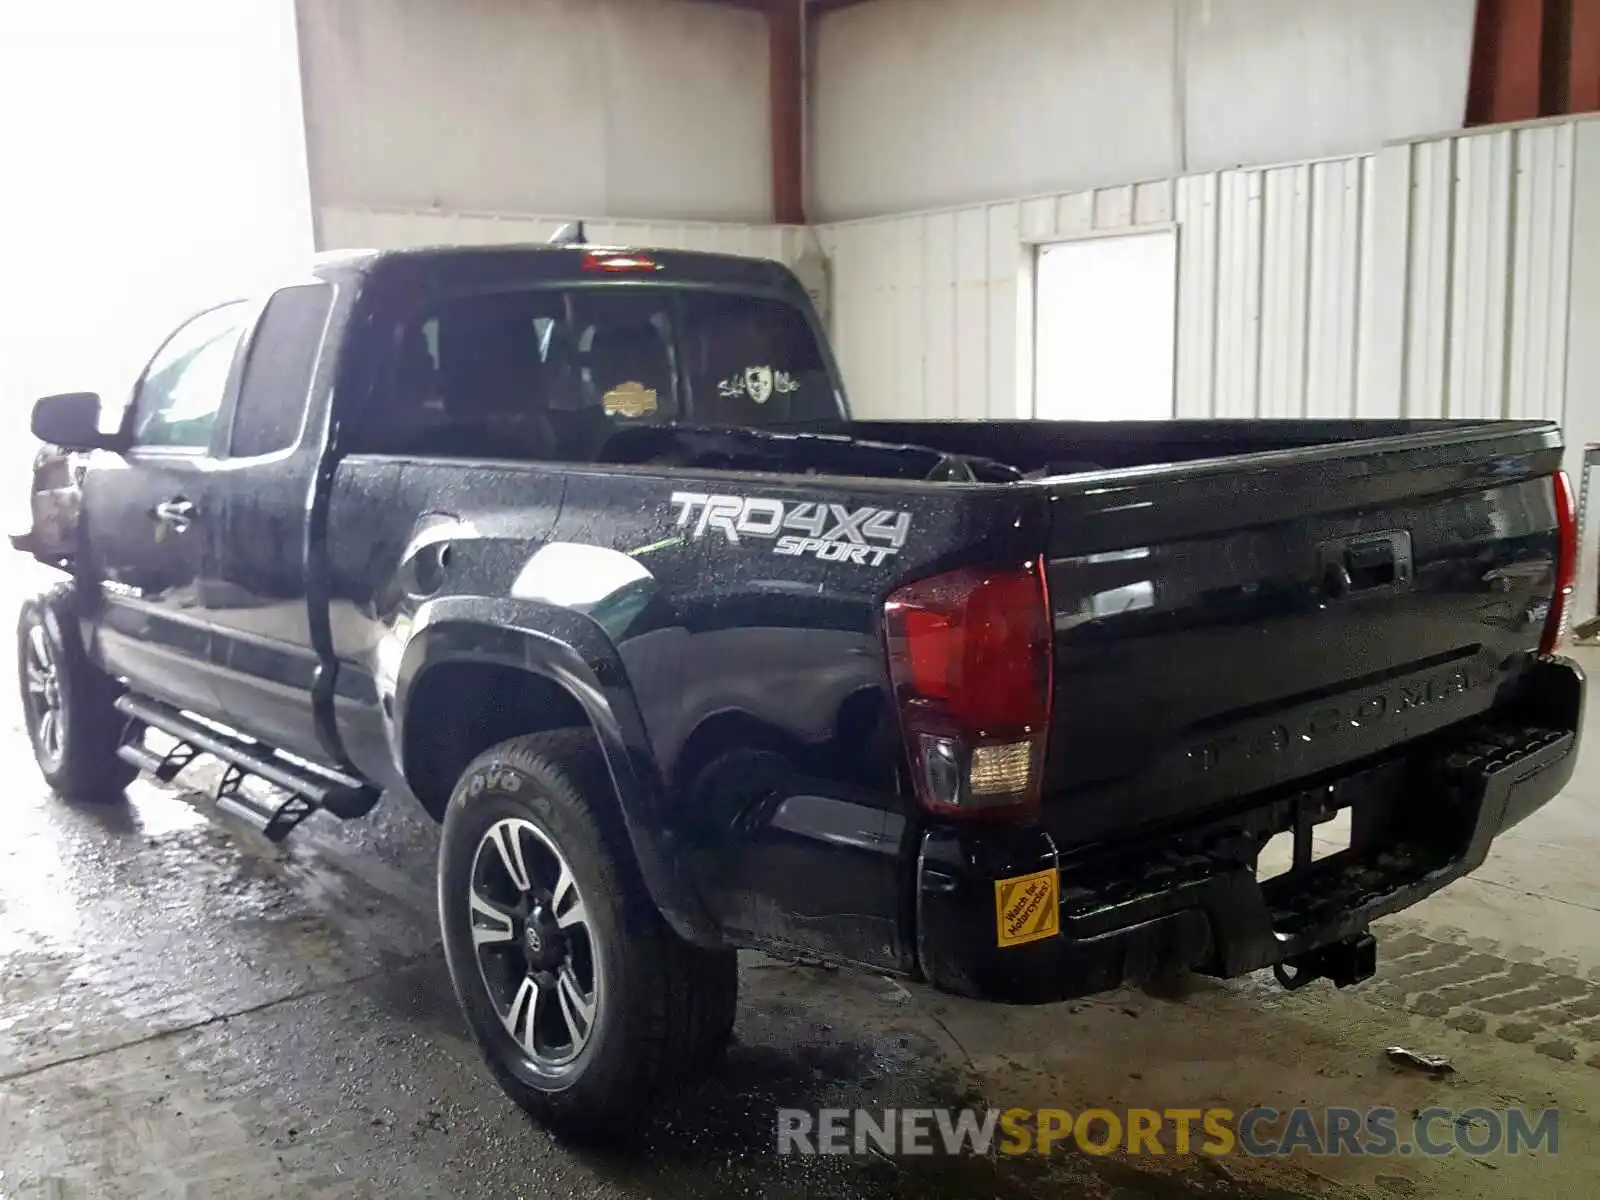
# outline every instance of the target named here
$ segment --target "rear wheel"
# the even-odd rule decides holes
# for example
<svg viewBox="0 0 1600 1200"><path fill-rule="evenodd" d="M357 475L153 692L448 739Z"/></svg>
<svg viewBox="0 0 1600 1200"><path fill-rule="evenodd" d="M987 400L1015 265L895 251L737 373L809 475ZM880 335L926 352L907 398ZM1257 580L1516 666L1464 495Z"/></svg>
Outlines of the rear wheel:
<svg viewBox="0 0 1600 1200"><path fill-rule="evenodd" d="M75 802L115 801L139 771L116 756L123 719L113 708L119 686L86 658L70 602L70 590L63 587L23 604L18 621L18 670L24 719L41 773L54 790Z"/></svg>
<svg viewBox="0 0 1600 1200"><path fill-rule="evenodd" d="M465 770L446 809L438 869L441 927L450 974L466 1018L494 1075L510 1096L539 1120L574 1133L613 1132L641 1114L666 1087L706 1072L729 1040L737 987L734 953L691 946L671 931L646 894L619 822L610 777L588 730L564 730L513 739L485 753Z"/></svg>

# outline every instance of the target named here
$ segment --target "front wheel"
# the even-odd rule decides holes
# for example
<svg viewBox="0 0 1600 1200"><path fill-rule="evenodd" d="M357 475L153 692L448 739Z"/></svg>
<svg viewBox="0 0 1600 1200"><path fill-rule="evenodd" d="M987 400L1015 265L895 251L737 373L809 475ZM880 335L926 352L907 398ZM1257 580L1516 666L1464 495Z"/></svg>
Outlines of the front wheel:
<svg viewBox="0 0 1600 1200"><path fill-rule="evenodd" d="M693 947L675 935L651 903L629 853L609 775L588 730L564 730L513 739L483 754L462 774L445 813L438 868L441 926L449 971L465 1016L494 1075L509 1095L539 1120L574 1133L613 1132L640 1115L665 1087L705 1072L729 1037L737 985L734 952Z"/></svg>
<svg viewBox="0 0 1600 1200"><path fill-rule="evenodd" d="M139 771L116 756L124 721L114 708L117 684L92 664L83 650L68 588L60 588L23 604L18 621L18 671L24 719L37 763L48 784L61 795L78 802L103 802L117 799Z"/></svg>

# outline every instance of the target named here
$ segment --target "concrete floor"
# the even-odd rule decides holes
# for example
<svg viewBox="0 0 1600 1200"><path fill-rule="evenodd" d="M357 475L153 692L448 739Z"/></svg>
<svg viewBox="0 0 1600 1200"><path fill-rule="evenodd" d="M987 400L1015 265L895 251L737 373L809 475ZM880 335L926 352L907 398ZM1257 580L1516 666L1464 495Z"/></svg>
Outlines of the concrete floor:
<svg viewBox="0 0 1600 1200"><path fill-rule="evenodd" d="M490 1083L460 1023L436 943L431 880L436 832L420 814L389 803L360 824L315 817L280 850L217 815L203 797L136 784L125 807L75 809L48 794L32 766L12 685L6 685L0 755L11 783L0 863L0 1197L269 1196L629 1197L1320 1196L1569 1196L1590 1194L1600 1158L1600 886L1600 766L1593 750L1567 794L1503 840L1481 872L1382 927L1380 978L1348 993L1320 984L1290 995L1265 979L1193 982L1178 995L1127 993L1042 1009L1000 1009L872 978L748 958L736 1044L720 1077L666 1110L634 1153L567 1150L525 1121ZM977 1098L992 1104L1078 1108L1332 1105L1561 1107L1560 1154L1501 1160L1325 1159L1277 1163L1057 1155L1043 1160L779 1159L771 1153L776 1106L945 1106ZM1457 1072L1441 1080L1388 1065L1382 1050L1396 1044L1451 1057Z"/></svg>

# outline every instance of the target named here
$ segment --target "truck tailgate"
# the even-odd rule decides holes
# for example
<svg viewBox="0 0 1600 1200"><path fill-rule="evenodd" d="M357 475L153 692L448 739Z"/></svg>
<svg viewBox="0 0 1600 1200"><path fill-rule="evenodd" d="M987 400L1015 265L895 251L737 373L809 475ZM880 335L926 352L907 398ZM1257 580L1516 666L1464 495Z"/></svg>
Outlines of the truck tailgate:
<svg viewBox="0 0 1600 1200"><path fill-rule="evenodd" d="M1561 463L1557 429L1509 422L1075 477L1053 483L1048 579L1055 626L1052 718L1044 790L1050 828L1060 841L1078 844L1194 817L1290 784L1296 787L1491 708L1499 690L1538 647L1554 585L1558 524L1552 478Z"/></svg>

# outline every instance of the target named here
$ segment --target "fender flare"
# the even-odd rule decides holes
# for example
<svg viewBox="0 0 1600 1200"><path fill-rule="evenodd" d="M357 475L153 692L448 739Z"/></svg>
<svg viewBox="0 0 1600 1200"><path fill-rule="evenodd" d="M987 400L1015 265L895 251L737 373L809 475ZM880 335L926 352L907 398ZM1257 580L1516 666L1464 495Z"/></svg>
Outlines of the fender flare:
<svg viewBox="0 0 1600 1200"><path fill-rule="evenodd" d="M720 929L707 912L675 848L676 840L666 819L662 786L639 709L617 648L593 621L572 611L534 601L472 597L441 597L419 607L394 680L394 725L397 751L404 747L408 708L417 686L431 668L447 663L477 663L507 667L543 678L567 692L585 712L610 773L628 838L647 890L668 924L687 941L706 946L724 945Z"/></svg>

